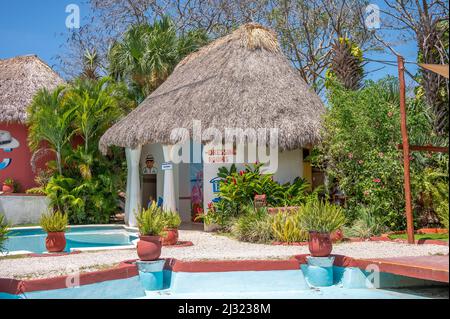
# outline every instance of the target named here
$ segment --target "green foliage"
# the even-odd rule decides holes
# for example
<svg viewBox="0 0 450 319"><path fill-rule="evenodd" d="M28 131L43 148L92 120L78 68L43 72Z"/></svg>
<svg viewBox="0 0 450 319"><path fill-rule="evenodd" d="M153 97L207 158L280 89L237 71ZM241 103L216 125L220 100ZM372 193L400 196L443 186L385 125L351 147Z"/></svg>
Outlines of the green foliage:
<svg viewBox="0 0 450 319"><path fill-rule="evenodd" d="M357 218L350 227L344 227L344 233L347 237L351 237L362 238L367 239L374 236L378 236L387 231L387 228L380 222L379 218L375 217L373 211L377 211L369 207L364 207L360 206L357 211Z"/></svg>
<svg viewBox="0 0 450 319"><path fill-rule="evenodd" d="M311 200L300 206L298 218L299 220L299 228L308 231L326 232L330 233L339 229L346 223L345 215L343 210L340 206L334 205L326 201L315 199L316 200Z"/></svg>
<svg viewBox="0 0 450 319"><path fill-rule="evenodd" d="M156 202L153 202L148 209L143 209L138 213L136 215L137 222L139 231L141 235L150 236L160 236L163 232L164 227L166 226L166 222L163 215L161 209L157 206Z"/></svg>
<svg viewBox="0 0 450 319"><path fill-rule="evenodd" d="M113 44L108 54L109 64L109 72L114 78L126 81L134 91L137 101L140 102L161 84L171 73L180 60L188 54L196 50L208 41L206 33L201 30L193 30L181 36L177 35L176 28L173 22L169 18L165 17L151 25L146 23L133 25L126 31L121 39Z"/></svg>
<svg viewBox="0 0 450 319"><path fill-rule="evenodd" d="M40 221L40 225L44 231L49 232L63 232L66 230L68 223L68 218L67 214L64 214L59 211L53 212L54 211L50 211L45 214L42 215Z"/></svg>
<svg viewBox="0 0 450 319"><path fill-rule="evenodd" d="M178 213L176 212L171 211L167 210L163 210L162 213L166 228L177 228L179 227L181 223L181 219Z"/></svg>
<svg viewBox="0 0 450 319"><path fill-rule="evenodd" d="M227 202L231 208L238 212L241 206L246 205L253 202L255 195L260 195L265 194L268 205L273 207L290 206L296 206L306 201L307 197L307 192L309 185L304 179L296 178L292 184L288 183L281 185L277 182L273 180L273 174L261 174L260 171L262 164L254 164L253 167L249 165L245 165L245 170L238 172L232 168L229 173L223 168L219 169L219 173L221 178L219 196L221 200Z"/></svg>
<svg viewBox="0 0 450 319"><path fill-rule="evenodd" d="M228 223L234 215L234 210L230 209L227 202L223 201L220 201L216 203L209 203L208 208L206 212L204 211L196 216L196 221L203 221L206 225L217 224L222 228L226 227Z"/></svg>
<svg viewBox="0 0 450 319"><path fill-rule="evenodd" d="M300 215L298 212L294 213L286 212L279 212L273 216L272 215L271 221L272 229L274 237L278 241L290 243L295 242L301 242L307 240L308 234L302 227L300 223Z"/></svg>
<svg viewBox="0 0 450 319"><path fill-rule="evenodd" d="M29 145L32 151L37 151L41 146L43 141L47 142L51 150L56 153L56 161L59 174L63 173L62 153L65 147L70 143L71 139L75 132L72 128L76 106L66 102L66 86L60 86L52 92L42 88L34 97L32 102L28 110L28 114L29 136L28 134Z"/></svg>
<svg viewBox="0 0 450 319"><path fill-rule="evenodd" d="M86 180L59 176L52 177L46 187L45 192L50 200L50 204L54 207L68 214L71 223L78 224L105 223L109 222L111 214L115 212L117 207L117 195L114 182L109 174L99 174L97 177Z"/></svg>
<svg viewBox="0 0 450 319"><path fill-rule="evenodd" d="M29 110L29 123L32 130L30 134L30 144L36 150L42 145L41 141L47 141L50 148L57 156L57 172L52 172L39 183L40 187L32 191L43 192L49 197L54 208L67 214L71 223L81 224L92 223L108 223L111 215L116 213L119 191L124 185L125 164L123 151L113 147L107 157L101 155L98 149L98 142L103 133L129 109L135 104L125 94L125 86L113 82L107 77L97 81L86 78L77 79L71 84L52 93L43 90L39 92ZM75 135L83 140L81 144L72 143ZM51 172L53 167L52 160L46 164ZM47 126L55 126L55 129L46 130Z"/></svg>
<svg viewBox="0 0 450 319"><path fill-rule="evenodd" d="M357 216L357 207L361 206L376 207L374 214L384 224L393 229L404 229L406 222L404 216L403 171L401 152L396 148L401 141L399 124L398 89L396 79L388 78L375 83L369 81L363 89L356 91L348 91L337 85L330 89L328 96L331 107L325 117L322 142L316 150L317 154L313 158L313 164L323 168L326 172L331 183L337 186L347 197L346 213L351 223ZM421 116L417 115L414 119L418 120Z"/></svg>
<svg viewBox="0 0 450 319"><path fill-rule="evenodd" d="M425 219L430 213L438 215L440 221L445 225L447 217L447 226L448 224L448 205L449 201L448 176L449 175L435 168L427 167L422 171L415 175L412 181L412 188L415 193L418 194L416 202L416 210L419 210L418 217L424 216Z"/></svg>
<svg viewBox="0 0 450 319"><path fill-rule="evenodd" d="M6 241L8 232L9 232L9 227L6 222L4 216L5 215L0 214L0 252L3 252L4 246L4 242Z"/></svg>
<svg viewBox="0 0 450 319"><path fill-rule="evenodd" d="M245 205L243 209L242 213L235 219L231 227L231 234L236 238L241 241L257 243L266 243L270 242L273 238L271 220L266 208L253 209L255 208L249 205Z"/></svg>

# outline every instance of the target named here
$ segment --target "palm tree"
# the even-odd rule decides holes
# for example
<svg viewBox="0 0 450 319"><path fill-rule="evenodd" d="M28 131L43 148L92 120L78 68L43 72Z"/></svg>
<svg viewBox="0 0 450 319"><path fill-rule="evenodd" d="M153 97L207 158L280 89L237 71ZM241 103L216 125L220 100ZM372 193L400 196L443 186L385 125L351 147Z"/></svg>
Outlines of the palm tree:
<svg viewBox="0 0 450 319"><path fill-rule="evenodd" d="M60 86L52 92L42 88L34 97L28 111L29 136L28 138L30 149L35 152L43 150L41 142L43 141L47 142L50 148L56 155L57 168L60 175L62 175L62 152L64 147L69 144L74 132L71 127L76 107L65 102L66 94L66 86Z"/></svg>
<svg viewBox="0 0 450 319"><path fill-rule="evenodd" d="M137 99L140 102L163 82L170 74L176 65L182 58L206 44L208 40L205 32L201 30L191 31L184 35L178 36L173 22L169 18L165 17L159 21L155 21L152 25L146 24L139 24L131 26L124 34L121 41L115 42L110 49L108 56L110 65L109 68L110 75L117 80L124 80L129 84L130 88L136 91Z"/></svg>
<svg viewBox="0 0 450 319"><path fill-rule="evenodd" d="M69 89L68 88L66 103L76 108L74 115L74 125L76 133L84 139L84 152L89 154L91 146L96 148L96 143L99 138L118 118L121 114L119 104L114 95L114 85L109 77L105 77L97 81L86 79L76 79Z"/></svg>
<svg viewBox="0 0 450 319"><path fill-rule="evenodd" d="M86 49L86 50L83 57L83 70L80 78L84 78L94 80L98 80L99 78L98 70L100 67L100 59L96 49L91 49L93 50Z"/></svg>

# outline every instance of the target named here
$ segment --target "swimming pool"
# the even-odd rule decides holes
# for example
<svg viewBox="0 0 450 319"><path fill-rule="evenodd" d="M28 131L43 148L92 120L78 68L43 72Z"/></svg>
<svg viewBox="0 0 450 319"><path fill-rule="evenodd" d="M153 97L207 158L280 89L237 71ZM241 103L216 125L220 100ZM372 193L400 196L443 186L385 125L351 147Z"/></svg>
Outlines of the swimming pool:
<svg viewBox="0 0 450 319"><path fill-rule="evenodd" d="M393 277L389 274L384 281L383 288L377 289L366 288L353 277L345 276L346 271L354 272L354 269L336 267L335 272L337 276L332 286L318 288L310 286L306 281L302 270L242 271L216 272L199 272L195 273L185 272L164 271L164 288L156 291L146 291L138 275L125 279L112 280L71 288L27 292L17 295L0 293L0 298L23 299L411 299L448 298L448 286L436 286L436 282L430 282L398 276Z"/></svg>
<svg viewBox="0 0 450 319"><path fill-rule="evenodd" d="M127 228L121 225L111 225L97 226L71 226L66 233L66 245L65 252L69 252L75 250L86 250L100 248L106 249L111 248L133 248L135 242L138 238L137 230ZM5 250L8 254L31 253L46 253L45 243L46 233L39 227L24 227L22 228L13 228L8 234L8 238L5 243Z"/></svg>

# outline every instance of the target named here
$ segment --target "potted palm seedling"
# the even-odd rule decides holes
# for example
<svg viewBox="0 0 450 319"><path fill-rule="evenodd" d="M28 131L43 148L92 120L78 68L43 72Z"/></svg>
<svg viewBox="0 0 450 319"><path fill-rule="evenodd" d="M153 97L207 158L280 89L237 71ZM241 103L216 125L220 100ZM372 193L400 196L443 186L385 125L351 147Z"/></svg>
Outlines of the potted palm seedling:
<svg viewBox="0 0 450 319"><path fill-rule="evenodd" d="M50 211L47 213L42 215L40 221L40 225L45 232L47 232L47 236L45 242L48 252L61 252L65 250L66 244L65 232L67 228L68 223L68 219L67 215L62 213L58 211L54 212Z"/></svg>

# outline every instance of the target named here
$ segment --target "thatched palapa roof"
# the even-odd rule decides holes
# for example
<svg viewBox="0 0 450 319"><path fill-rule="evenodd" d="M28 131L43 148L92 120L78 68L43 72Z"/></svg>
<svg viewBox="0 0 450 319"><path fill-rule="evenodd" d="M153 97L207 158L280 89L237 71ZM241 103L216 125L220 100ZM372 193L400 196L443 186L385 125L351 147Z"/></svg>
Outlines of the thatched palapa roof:
<svg viewBox="0 0 450 319"><path fill-rule="evenodd" d="M132 112L109 129L100 140L100 149L105 153L108 146L135 147L151 143L173 144L170 138L172 129L179 128L192 129L193 120L200 120L202 128L214 127L219 129L230 128L251 128L256 130L260 128L279 128L279 148L283 150L299 148L318 141L321 117L325 110L323 103L317 95L304 81L281 51L275 33L258 24L251 23L242 26L232 33L213 42L188 56L179 63L168 79L149 96Z"/></svg>
<svg viewBox="0 0 450 319"><path fill-rule="evenodd" d="M35 55L29 55L27 56L22 56L6 59L0 59L0 122L14 122L25 123L26 119L26 110L35 94L39 89L44 88L51 90L64 83L64 80L45 63Z"/></svg>

